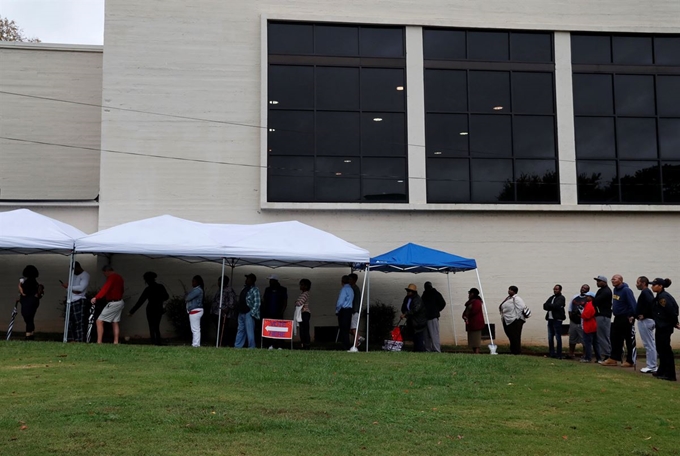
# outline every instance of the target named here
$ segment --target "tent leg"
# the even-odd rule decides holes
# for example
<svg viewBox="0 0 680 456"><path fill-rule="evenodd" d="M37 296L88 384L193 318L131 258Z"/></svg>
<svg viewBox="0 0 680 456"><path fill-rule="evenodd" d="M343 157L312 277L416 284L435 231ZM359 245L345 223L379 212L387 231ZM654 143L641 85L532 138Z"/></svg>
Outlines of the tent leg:
<svg viewBox="0 0 680 456"><path fill-rule="evenodd" d="M63 343L67 343L68 339L68 331L70 316L70 312L72 297L72 285L74 273L75 257L75 252L72 252L70 257L69 268L69 273L67 293L66 307L65 312L65 322L63 338Z"/></svg>
<svg viewBox="0 0 680 456"><path fill-rule="evenodd" d="M358 318L357 327L355 333L355 337L353 342L352 351L355 351L355 349L359 334L359 329L362 309L364 296L365 294L368 274L367 272L364 276L364 278L361 295L360 302L359 314Z"/></svg>
<svg viewBox="0 0 680 456"><path fill-rule="evenodd" d="M365 351L368 352L369 350L369 334L370 312L370 265L367 265L366 272L367 287L366 292L366 309L367 313L366 320L366 344Z"/></svg>
<svg viewBox="0 0 680 456"><path fill-rule="evenodd" d="M490 324L486 303L484 296L480 278L478 268L475 271L477 276L480 293L482 300L483 304L483 308L487 323L487 324L489 331L489 335L492 346L494 344L493 337Z"/></svg>
<svg viewBox="0 0 680 456"><path fill-rule="evenodd" d="M220 333L222 316L222 310L224 287L225 262L226 260L224 257L222 260L222 268L220 280L220 298L218 310L218 323L216 337L216 348L220 347L220 336L219 338Z"/></svg>
<svg viewBox="0 0 680 456"><path fill-rule="evenodd" d="M449 302L451 307L452 319L452 325L454 336L454 341L456 346L458 345L457 332L456 333L455 320L455 315L453 307L453 303L451 290L450 279L450 273L448 272L446 273L448 286Z"/></svg>

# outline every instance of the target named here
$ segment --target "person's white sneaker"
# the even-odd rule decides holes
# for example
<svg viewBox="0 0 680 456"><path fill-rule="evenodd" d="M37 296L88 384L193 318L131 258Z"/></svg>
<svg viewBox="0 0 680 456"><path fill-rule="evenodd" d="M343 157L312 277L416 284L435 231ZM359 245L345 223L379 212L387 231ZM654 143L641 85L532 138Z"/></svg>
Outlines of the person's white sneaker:
<svg viewBox="0 0 680 456"><path fill-rule="evenodd" d="M272 350L275 348L272 346L271 346L267 349Z"/></svg>
<svg viewBox="0 0 680 456"><path fill-rule="evenodd" d="M644 373L654 373L658 370L654 369L651 369L646 367L639 370L641 371L639 372Z"/></svg>

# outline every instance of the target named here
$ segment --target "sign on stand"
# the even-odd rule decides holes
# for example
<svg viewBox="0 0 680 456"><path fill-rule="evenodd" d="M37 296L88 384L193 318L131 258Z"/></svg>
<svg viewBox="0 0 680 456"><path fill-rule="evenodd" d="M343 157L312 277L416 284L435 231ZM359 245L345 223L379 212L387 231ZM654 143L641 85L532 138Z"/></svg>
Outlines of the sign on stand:
<svg viewBox="0 0 680 456"><path fill-rule="evenodd" d="M261 349L263 346L265 338L274 339L287 340L291 340L291 350L293 347L293 335L294 321L290 320L262 319L262 328Z"/></svg>

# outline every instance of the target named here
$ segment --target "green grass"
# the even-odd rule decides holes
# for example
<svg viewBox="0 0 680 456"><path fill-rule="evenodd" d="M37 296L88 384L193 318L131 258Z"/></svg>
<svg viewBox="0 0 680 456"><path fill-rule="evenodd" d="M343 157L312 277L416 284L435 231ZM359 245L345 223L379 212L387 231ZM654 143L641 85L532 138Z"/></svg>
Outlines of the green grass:
<svg viewBox="0 0 680 456"><path fill-rule="evenodd" d="M174 347L91 345L13 342L0 347L0 397L4 398L0 416L0 453L5 455L82 454L148 455L275 454L337 455L565 454L680 454L680 391L677 383L666 382L621 369L531 357L449 354L304 352Z"/></svg>

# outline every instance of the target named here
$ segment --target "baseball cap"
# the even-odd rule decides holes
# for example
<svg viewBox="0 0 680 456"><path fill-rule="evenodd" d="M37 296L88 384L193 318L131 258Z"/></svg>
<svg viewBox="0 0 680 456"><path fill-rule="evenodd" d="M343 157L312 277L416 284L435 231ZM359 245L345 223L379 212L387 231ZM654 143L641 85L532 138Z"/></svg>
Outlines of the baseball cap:
<svg viewBox="0 0 680 456"><path fill-rule="evenodd" d="M593 279L597 281L602 281L606 283L608 282L608 280L605 276L601 275L598 276Z"/></svg>
<svg viewBox="0 0 680 456"><path fill-rule="evenodd" d="M276 274L272 274L267 277L267 280L276 280L278 281L279 279L277 275Z"/></svg>
<svg viewBox="0 0 680 456"><path fill-rule="evenodd" d="M664 279L660 278L655 278L651 283L650 281L650 285L664 285Z"/></svg>

